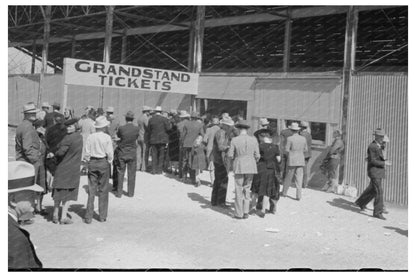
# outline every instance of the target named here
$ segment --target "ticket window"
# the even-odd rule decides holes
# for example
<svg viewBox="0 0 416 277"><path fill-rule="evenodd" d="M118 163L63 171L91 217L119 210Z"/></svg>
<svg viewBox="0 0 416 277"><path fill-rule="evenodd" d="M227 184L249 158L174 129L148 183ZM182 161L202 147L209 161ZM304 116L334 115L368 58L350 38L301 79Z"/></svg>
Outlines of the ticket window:
<svg viewBox="0 0 416 277"><path fill-rule="evenodd" d="M215 115L219 116L224 113L228 113L232 117L236 116L240 116L246 119L247 117L247 101L231 100L209 99L199 99L199 110L200 114Z"/></svg>

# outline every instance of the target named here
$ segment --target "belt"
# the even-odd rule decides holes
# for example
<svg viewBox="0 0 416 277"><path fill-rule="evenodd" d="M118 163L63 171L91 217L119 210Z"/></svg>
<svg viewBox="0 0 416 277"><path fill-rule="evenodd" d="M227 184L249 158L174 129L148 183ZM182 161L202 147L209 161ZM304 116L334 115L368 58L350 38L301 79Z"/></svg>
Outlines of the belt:
<svg viewBox="0 0 416 277"><path fill-rule="evenodd" d="M97 157L90 157L90 160L97 160L106 159L106 157L99 158Z"/></svg>

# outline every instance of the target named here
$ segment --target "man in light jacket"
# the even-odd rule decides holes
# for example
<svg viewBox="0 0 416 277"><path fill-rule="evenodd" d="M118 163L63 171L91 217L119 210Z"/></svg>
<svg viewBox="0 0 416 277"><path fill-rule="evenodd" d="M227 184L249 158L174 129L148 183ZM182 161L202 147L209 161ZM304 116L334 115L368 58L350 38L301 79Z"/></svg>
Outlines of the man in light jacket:
<svg viewBox="0 0 416 277"><path fill-rule="evenodd" d="M288 137L286 143L285 150L287 154L288 159L287 161L288 171L284 181L282 196L285 197L287 196L287 192L292 182L293 177L295 177L295 182L297 190L296 195L296 200L300 200L301 196L303 177L303 169L305 165L305 158L304 153L308 151L307 142L305 138L299 134L300 128L298 122L292 122L289 128L293 131L293 135Z"/></svg>

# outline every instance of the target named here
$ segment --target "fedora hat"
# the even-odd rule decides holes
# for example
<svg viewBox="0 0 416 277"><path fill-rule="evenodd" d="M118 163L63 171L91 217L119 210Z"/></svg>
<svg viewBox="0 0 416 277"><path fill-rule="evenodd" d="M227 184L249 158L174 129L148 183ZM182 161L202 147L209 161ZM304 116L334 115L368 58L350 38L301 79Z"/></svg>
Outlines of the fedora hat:
<svg viewBox="0 0 416 277"><path fill-rule="evenodd" d="M40 111L41 110L37 109L35 105L33 104L35 103L28 103L23 106L23 113L36 113Z"/></svg>
<svg viewBox="0 0 416 277"><path fill-rule="evenodd" d="M41 107L45 107L49 108L50 106L51 105L47 102L43 102Z"/></svg>
<svg viewBox="0 0 416 277"><path fill-rule="evenodd" d="M249 129L250 127L250 126L247 120L240 120L236 125L235 123L235 127L238 128Z"/></svg>
<svg viewBox="0 0 416 277"><path fill-rule="evenodd" d="M103 128L109 125L110 123L106 118L105 116L100 116L96 118L94 126L96 128Z"/></svg>
<svg viewBox="0 0 416 277"><path fill-rule="evenodd" d="M60 108L60 104L58 102L54 102L52 105L52 107L55 107Z"/></svg>
<svg viewBox="0 0 416 277"><path fill-rule="evenodd" d="M187 111L183 110L182 109L179 113L179 117L181 118L190 117L190 115Z"/></svg>
<svg viewBox="0 0 416 277"><path fill-rule="evenodd" d="M8 193L12 193L25 190L29 190L37 192L42 192L43 188L36 184L35 183L35 169L33 165L24 161L12 161L8 163Z"/></svg>
<svg viewBox="0 0 416 277"><path fill-rule="evenodd" d="M114 107L109 106L108 108L107 106L106 112L109 112L114 113Z"/></svg>
<svg viewBox="0 0 416 277"><path fill-rule="evenodd" d="M148 106L147 107L146 105L142 107L142 112L148 111L152 111L152 108Z"/></svg>
<svg viewBox="0 0 416 277"><path fill-rule="evenodd" d="M158 112L162 112L162 107L160 106L156 106L154 110L152 111Z"/></svg>
<svg viewBox="0 0 416 277"><path fill-rule="evenodd" d="M297 131L301 129L299 126L300 125L296 122L292 122L288 128L292 130L293 130Z"/></svg>
<svg viewBox="0 0 416 277"><path fill-rule="evenodd" d="M234 126L234 121L229 117L224 117L220 120L220 124L226 124L224 125Z"/></svg>
<svg viewBox="0 0 416 277"><path fill-rule="evenodd" d="M379 128L378 128L374 131L373 135L381 136L385 136L386 134L384 130L385 129Z"/></svg>
<svg viewBox="0 0 416 277"><path fill-rule="evenodd" d="M305 121L301 121L300 126L304 128L308 128L309 127L309 123Z"/></svg>
<svg viewBox="0 0 416 277"><path fill-rule="evenodd" d="M128 111L125 115L125 117L132 118L134 118L134 113L132 111Z"/></svg>
<svg viewBox="0 0 416 277"><path fill-rule="evenodd" d="M267 125L270 124L270 123L267 118L260 118L259 122L261 126Z"/></svg>

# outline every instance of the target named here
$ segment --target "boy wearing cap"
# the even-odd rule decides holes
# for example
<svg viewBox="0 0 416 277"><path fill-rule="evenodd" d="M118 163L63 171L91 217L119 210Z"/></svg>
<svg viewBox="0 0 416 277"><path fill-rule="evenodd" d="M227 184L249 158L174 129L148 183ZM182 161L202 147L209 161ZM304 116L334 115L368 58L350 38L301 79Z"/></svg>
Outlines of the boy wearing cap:
<svg viewBox="0 0 416 277"><path fill-rule="evenodd" d="M385 177L385 165L390 166L392 162L385 158L383 151L383 141L386 136L386 134L384 130L380 128L377 128L374 133L375 138L373 142L368 146L367 153L367 172L370 179L370 183L368 187L354 203L359 206L361 210L365 210L367 204L374 198L374 205L373 216L379 219L385 220L386 219L383 215L384 206L383 197L382 179L386 178Z"/></svg>
<svg viewBox="0 0 416 277"><path fill-rule="evenodd" d="M85 159L88 163L88 200L84 223L91 224L94 210L94 203L95 195L97 195L99 200L99 221L104 222L106 221L108 209L108 201L110 165L113 160L113 147L111 137L105 133L105 128L110 124L104 116L102 116L97 118L94 125L96 132L92 134L87 138L85 148Z"/></svg>
<svg viewBox="0 0 416 277"><path fill-rule="evenodd" d="M128 196L133 198L134 194L136 173L137 153L137 144L136 142L139 136L139 127L133 125L134 115L133 111L128 111L125 116L126 124L120 127L117 132L117 136L120 140L119 139L118 145L115 151L116 162L115 163L118 177L116 183L112 185L116 190L116 197L120 198L122 195L123 185L123 181L125 173L126 167L127 165L128 183Z"/></svg>
<svg viewBox="0 0 416 277"><path fill-rule="evenodd" d="M33 212L34 198L34 192L42 192L43 188L35 184L35 170L32 164L22 161L11 161L8 166L8 269L19 269L42 268L42 264L38 257L37 257L35 249L30 239L29 232L19 227L18 222L22 215Z"/></svg>

